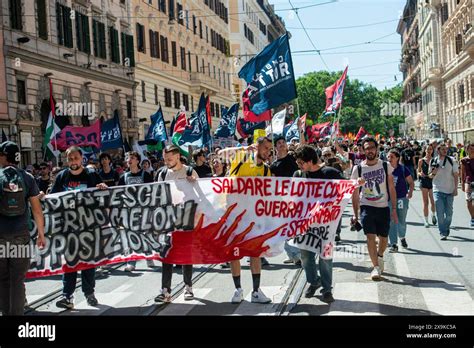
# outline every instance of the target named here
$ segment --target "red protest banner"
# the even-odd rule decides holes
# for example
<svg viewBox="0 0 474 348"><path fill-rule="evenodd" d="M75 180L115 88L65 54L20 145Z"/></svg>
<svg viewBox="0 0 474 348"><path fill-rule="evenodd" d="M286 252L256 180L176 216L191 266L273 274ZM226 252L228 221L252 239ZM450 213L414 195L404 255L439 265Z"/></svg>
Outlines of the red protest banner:
<svg viewBox="0 0 474 348"><path fill-rule="evenodd" d="M99 119L94 124L88 127L68 126L62 129L51 142L54 148L56 146L58 150L64 151L71 146L76 146L85 147L89 146L92 147L101 148L101 124Z"/></svg>

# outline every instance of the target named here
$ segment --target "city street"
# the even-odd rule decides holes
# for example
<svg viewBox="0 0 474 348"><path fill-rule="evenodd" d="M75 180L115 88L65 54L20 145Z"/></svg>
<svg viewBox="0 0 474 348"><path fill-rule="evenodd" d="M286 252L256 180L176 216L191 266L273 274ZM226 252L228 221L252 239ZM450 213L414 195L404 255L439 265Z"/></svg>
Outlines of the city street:
<svg viewBox="0 0 474 348"><path fill-rule="evenodd" d="M348 226L351 209L350 205L346 210L343 220L342 241L338 243L334 262L333 281L335 302L329 305L321 302L318 295L310 299L304 298L305 280L304 273L296 266L283 264L284 254L269 259L270 263L262 272L261 289L273 301L270 305L250 304L251 277L246 258L242 260L242 282L245 300L239 306L229 303L234 289L230 271L217 265L195 267L193 290L195 295L194 301L184 301L181 270L176 270L173 280L172 304L156 305L153 300L159 292L161 285L161 267L147 268L145 261L140 261L134 273L123 272L123 265L111 271L107 276L97 276L96 295L100 303L96 308L88 306L80 289L76 290L75 309L71 311L62 311L53 304L60 298L61 276L31 280L26 283L28 301L34 309L28 315L367 315L401 315L406 316L429 315L473 315L474 281L473 269L474 263L474 229L469 228L469 220L462 192L455 198L453 222L450 236L447 241L441 241L436 227L424 228L422 221L421 192L417 189L410 203L407 233L408 250L399 246L399 253L385 253L385 270L382 281L375 282L370 279L370 266L363 232L351 232Z"/></svg>

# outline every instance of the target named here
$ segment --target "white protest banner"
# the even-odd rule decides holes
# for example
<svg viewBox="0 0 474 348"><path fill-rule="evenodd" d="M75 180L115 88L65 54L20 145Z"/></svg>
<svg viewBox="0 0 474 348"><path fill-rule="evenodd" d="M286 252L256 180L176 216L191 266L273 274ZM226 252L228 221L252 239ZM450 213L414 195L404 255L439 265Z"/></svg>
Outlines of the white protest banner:
<svg viewBox="0 0 474 348"><path fill-rule="evenodd" d="M214 264L240 259L245 256L273 256L282 252L285 240L306 232L310 225L326 226L338 223L347 202L355 189L355 182L346 180L319 180L295 178L251 177L198 179L194 184L186 180L117 187L106 190L89 189L82 191L70 191L46 196L42 202L45 219L46 246L33 256L28 278L58 274L90 268L102 265L140 259L155 259L174 264ZM33 226L30 236L35 237L37 229Z"/></svg>

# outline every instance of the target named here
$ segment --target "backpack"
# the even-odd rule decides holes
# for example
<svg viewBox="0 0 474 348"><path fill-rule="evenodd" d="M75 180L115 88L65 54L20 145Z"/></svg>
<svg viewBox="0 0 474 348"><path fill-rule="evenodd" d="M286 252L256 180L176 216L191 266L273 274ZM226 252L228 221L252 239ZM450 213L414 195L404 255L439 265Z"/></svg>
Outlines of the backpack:
<svg viewBox="0 0 474 348"><path fill-rule="evenodd" d="M385 174L386 188L388 197L390 198L390 194L388 182L388 162L384 161L383 162L383 167ZM358 169L358 175L360 179L362 176L362 167L359 163L359 165L357 165ZM362 187L359 187L359 192L363 191L362 190Z"/></svg>
<svg viewBox="0 0 474 348"><path fill-rule="evenodd" d="M161 178L161 181L165 181L166 176L169 168L165 167L159 172L158 173L157 178ZM191 177L193 173L193 169L191 166L187 166L186 173L187 177Z"/></svg>
<svg viewBox="0 0 474 348"><path fill-rule="evenodd" d="M27 210L26 198L27 192L26 182L23 171L12 166L0 169L0 214L9 217L15 217L24 215Z"/></svg>
<svg viewBox="0 0 474 348"><path fill-rule="evenodd" d="M235 175L238 173L241 167L246 161L248 157L248 153L247 155L246 153L243 159L234 169L230 174L230 176ZM268 174L269 169L268 165L264 163L264 176L266 177Z"/></svg>
<svg viewBox="0 0 474 348"><path fill-rule="evenodd" d="M443 162L442 168L443 167L445 167L447 161L448 162L449 162L452 167L454 168L453 161L451 157L450 156L446 156ZM437 157L435 158L433 158L430 163L431 166L439 165L439 158Z"/></svg>

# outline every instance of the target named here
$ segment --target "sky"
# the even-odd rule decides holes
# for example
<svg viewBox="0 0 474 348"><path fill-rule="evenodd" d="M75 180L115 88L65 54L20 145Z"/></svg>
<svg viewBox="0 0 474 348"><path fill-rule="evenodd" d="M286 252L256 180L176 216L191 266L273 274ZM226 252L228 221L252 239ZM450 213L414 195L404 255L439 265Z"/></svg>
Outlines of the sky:
<svg viewBox="0 0 474 348"><path fill-rule="evenodd" d="M323 70L338 71L349 65L348 76L353 79L357 79L371 84L380 89L393 87L402 81L403 77L398 68L400 58L401 38L396 32L398 22L407 0L269 0L275 7L276 13L282 17L288 30L292 36L290 42L292 52L294 69L297 78L309 72ZM316 4L320 6L299 9L297 12L310 38L308 39L296 14L292 9ZM314 50L313 45L316 49L320 50L321 56L314 52L297 52L301 51ZM353 27L340 29L330 29L328 28ZM371 51L363 53L354 52ZM354 45L349 47L340 46Z"/></svg>

